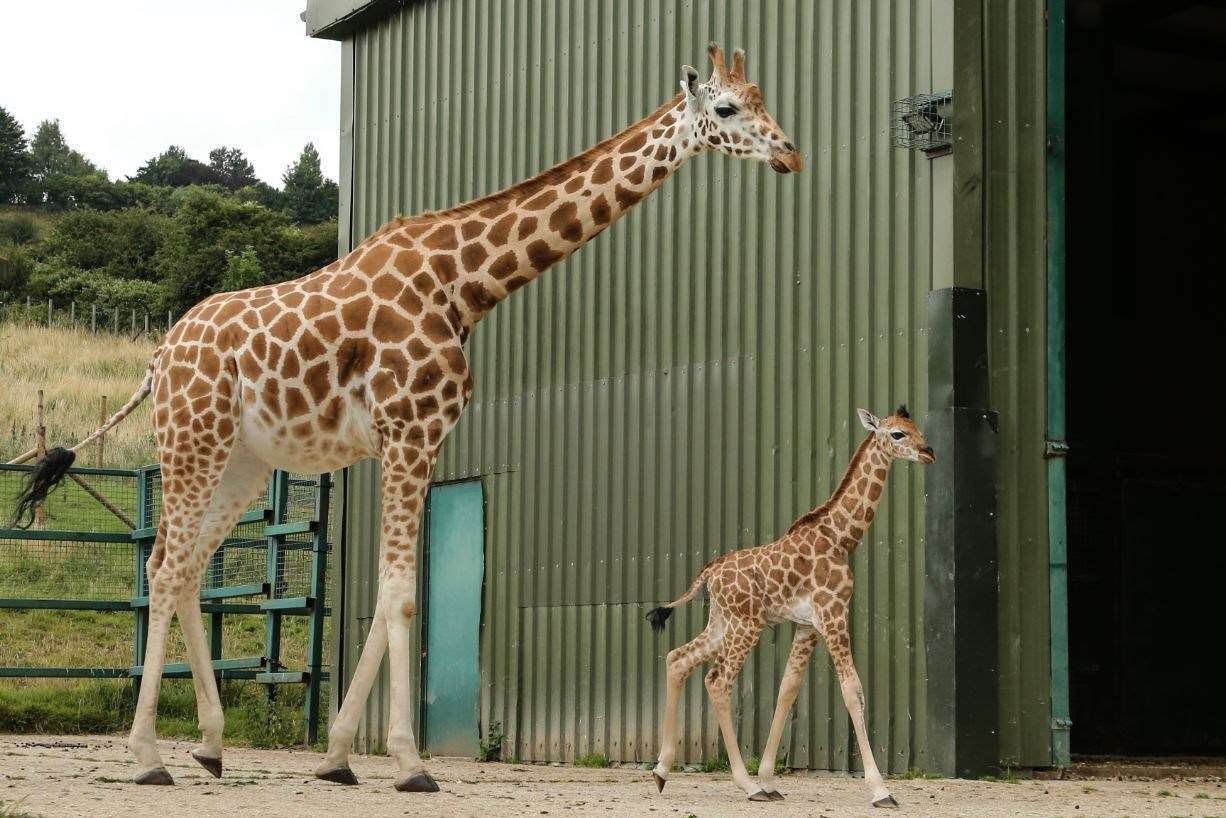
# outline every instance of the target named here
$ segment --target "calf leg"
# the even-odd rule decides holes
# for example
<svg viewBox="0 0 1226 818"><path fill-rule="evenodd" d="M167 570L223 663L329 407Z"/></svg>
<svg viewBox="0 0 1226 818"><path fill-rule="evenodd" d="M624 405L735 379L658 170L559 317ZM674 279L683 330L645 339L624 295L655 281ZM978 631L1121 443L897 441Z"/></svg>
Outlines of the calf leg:
<svg viewBox="0 0 1226 818"><path fill-rule="evenodd" d="M803 681L805 670L818 640L818 634L811 628L806 627L797 629L779 689L777 703L766 746L762 755L758 773L758 781L761 789L774 800L783 800L777 789L774 770L777 752L790 711Z"/></svg>
<svg viewBox="0 0 1226 818"><path fill-rule="evenodd" d="M865 703L862 685L852 659L848 626L845 614L838 617L828 617L823 619L820 625L840 681L841 692L852 721L864 769L865 782L873 807L898 807L897 802L886 787L873 755L866 729L864 714Z"/></svg>
<svg viewBox="0 0 1226 818"><path fill-rule="evenodd" d="M667 670L666 680L667 692L660 751L657 764L653 771L653 778L661 792L667 780L676 754L676 728L680 699L685 682L696 667L710 660L722 644L722 630L715 622L716 615L713 611L711 621L701 634L688 643L669 652L666 660Z"/></svg>
<svg viewBox="0 0 1226 818"><path fill-rule="evenodd" d="M731 690L749 653L757 642L760 634L760 626L742 623L738 625L730 623L729 630L716 662L706 677L706 686L719 723L734 782L748 794L750 801L770 801L769 797L748 774L741 755L731 712L730 698Z"/></svg>

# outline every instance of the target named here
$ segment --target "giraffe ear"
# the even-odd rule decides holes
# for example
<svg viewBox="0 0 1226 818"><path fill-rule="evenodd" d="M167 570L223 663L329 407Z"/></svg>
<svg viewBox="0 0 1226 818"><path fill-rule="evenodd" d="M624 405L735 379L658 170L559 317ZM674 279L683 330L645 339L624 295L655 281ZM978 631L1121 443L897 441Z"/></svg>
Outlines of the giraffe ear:
<svg viewBox="0 0 1226 818"><path fill-rule="evenodd" d="M688 65L682 65L680 84L687 102L691 108L696 107L698 103L698 94L701 92L698 85L699 75L696 69Z"/></svg>
<svg viewBox="0 0 1226 818"><path fill-rule="evenodd" d="M864 409L858 409L857 411L861 422L865 429L869 431L877 431L879 423L879 419L870 412Z"/></svg>

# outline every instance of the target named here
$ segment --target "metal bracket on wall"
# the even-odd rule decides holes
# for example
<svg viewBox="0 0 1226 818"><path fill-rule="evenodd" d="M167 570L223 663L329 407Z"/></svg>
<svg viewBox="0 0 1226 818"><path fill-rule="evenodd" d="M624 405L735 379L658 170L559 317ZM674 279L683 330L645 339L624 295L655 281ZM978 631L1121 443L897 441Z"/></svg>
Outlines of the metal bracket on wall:
<svg viewBox="0 0 1226 818"><path fill-rule="evenodd" d="M1065 440L1049 439L1046 442L1044 456L1046 458L1066 457L1069 452L1069 445Z"/></svg>

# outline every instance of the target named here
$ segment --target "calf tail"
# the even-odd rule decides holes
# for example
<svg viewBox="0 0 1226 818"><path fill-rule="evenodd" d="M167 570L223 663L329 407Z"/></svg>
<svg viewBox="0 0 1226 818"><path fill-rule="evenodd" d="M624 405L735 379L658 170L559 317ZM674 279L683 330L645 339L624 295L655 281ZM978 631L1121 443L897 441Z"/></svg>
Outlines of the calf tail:
<svg viewBox="0 0 1226 818"><path fill-rule="evenodd" d="M705 583L712 568L719 559L708 564L702 569L684 594L677 599L665 605L653 609L645 616L654 631L662 631L675 608L688 602L696 596L701 588Z"/></svg>

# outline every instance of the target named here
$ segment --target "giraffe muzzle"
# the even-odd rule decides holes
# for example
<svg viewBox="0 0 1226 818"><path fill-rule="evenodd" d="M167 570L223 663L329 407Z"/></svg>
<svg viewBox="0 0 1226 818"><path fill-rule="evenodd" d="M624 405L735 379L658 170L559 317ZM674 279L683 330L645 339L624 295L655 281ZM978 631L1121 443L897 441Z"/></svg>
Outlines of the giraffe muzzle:
<svg viewBox="0 0 1226 818"><path fill-rule="evenodd" d="M920 463L928 464L934 463L936 459L933 449L929 446L923 446L918 451Z"/></svg>
<svg viewBox="0 0 1226 818"><path fill-rule="evenodd" d="M785 174L795 172L801 172L804 168L804 158L802 153L794 148L777 154L769 160L769 164L772 169L781 174Z"/></svg>

